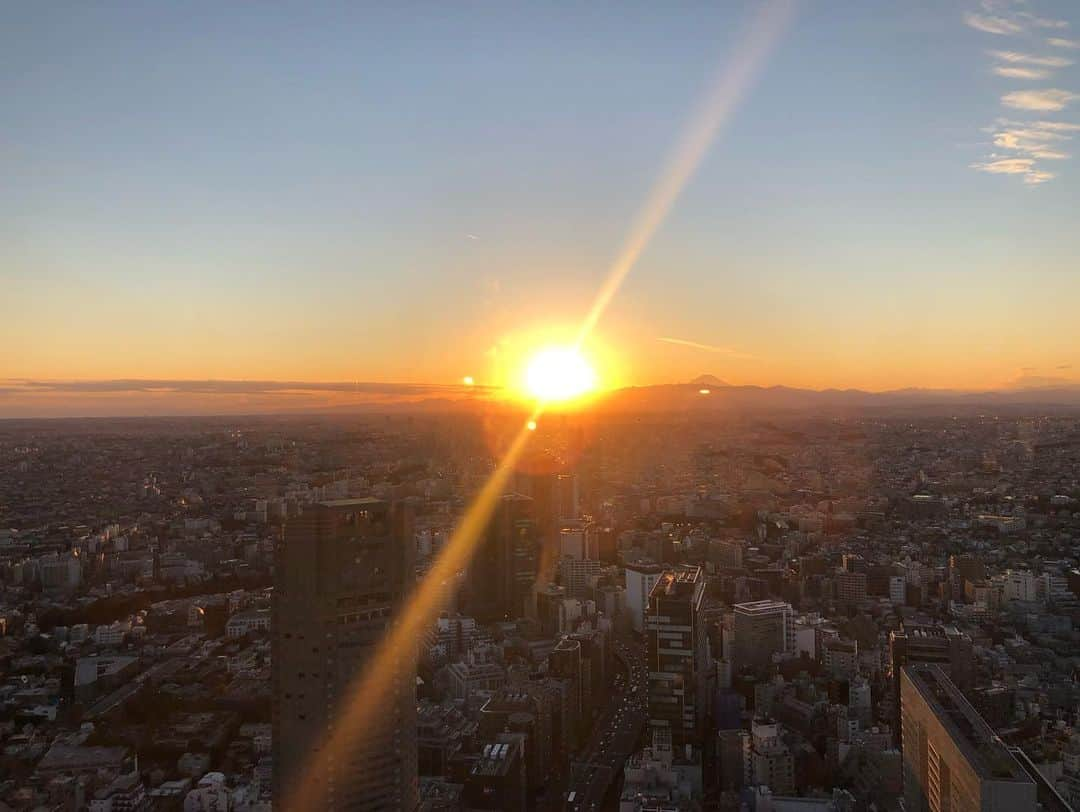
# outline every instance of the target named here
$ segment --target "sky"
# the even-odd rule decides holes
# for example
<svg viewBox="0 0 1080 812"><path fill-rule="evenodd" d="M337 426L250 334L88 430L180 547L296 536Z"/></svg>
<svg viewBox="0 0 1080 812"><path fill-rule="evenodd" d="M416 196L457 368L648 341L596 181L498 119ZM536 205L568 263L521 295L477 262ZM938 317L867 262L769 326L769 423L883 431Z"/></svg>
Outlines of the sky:
<svg viewBox="0 0 1080 812"><path fill-rule="evenodd" d="M735 69L761 3L462 3L193 4L6 4L0 29L0 181L0 382L138 379L375 382L504 384L533 348L574 335L711 85ZM731 109L593 331L586 347L607 386L684 381L706 372L736 384L864 388L978 388L1075 380L1080 369L1080 170L1080 7L1070 0L872 3L861 0L793 1L754 71L746 71Z"/></svg>

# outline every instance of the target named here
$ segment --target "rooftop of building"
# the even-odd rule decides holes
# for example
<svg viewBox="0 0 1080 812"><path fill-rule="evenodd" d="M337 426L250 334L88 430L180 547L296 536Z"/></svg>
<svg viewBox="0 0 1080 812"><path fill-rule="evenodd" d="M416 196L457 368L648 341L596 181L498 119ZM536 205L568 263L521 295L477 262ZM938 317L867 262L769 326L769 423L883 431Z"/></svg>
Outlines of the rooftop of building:
<svg viewBox="0 0 1080 812"><path fill-rule="evenodd" d="M643 574L657 574L663 571L663 568L657 563L651 561L643 560L644 561L630 562L625 564L623 569Z"/></svg>
<svg viewBox="0 0 1080 812"><path fill-rule="evenodd" d="M922 624L905 623L895 634L899 636L906 636L912 639L937 639L944 640L951 637L962 637L967 636L954 626L941 626Z"/></svg>
<svg viewBox="0 0 1080 812"><path fill-rule="evenodd" d="M940 666L919 664L906 666L903 673L931 708L978 774L985 780L1031 783L1031 779L1013 754L952 682Z"/></svg>
<svg viewBox="0 0 1080 812"><path fill-rule="evenodd" d="M774 600L760 600L735 604L734 609L737 613L750 614L771 612L784 609L790 610L790 605L786 602Z"/></svg>
<svg viewBox="0 0 1080 812"><path fill-rule="evenodd" d="M518 749L515 744L508 742L497 742L484 745L480 757L474 764L470 772L472 775L485 776L498 776L505 775L510 771L512 760Z"/></svg>
<svg viewBox="0 0 1080 812"><path fill-rule="evenodd" d="M358 498L348 498L324 500L317 503L319 506L330 508L352 508L363 509L386 505L387 501L374 497L360 497Z"/></svg>
<svg viewBox="0 0 1080 812"><path fill-rule="evenodd" d="M666 597L691 597L703 582L703 573L700 567L688 568L664 571L651 590L651 595L662 595Z"/></svg>

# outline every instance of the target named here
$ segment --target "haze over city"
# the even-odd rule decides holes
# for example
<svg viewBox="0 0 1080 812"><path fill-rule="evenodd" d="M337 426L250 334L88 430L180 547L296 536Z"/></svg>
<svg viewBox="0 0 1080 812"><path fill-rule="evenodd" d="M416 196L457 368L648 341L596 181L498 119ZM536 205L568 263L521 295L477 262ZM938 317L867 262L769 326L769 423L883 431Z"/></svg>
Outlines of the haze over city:
<svg viewBox="0 0 1080 812"><path fill-rule="evenodd" d="M108 5L64 9L29 3L5 12L5 197L0 363L9 415L37 410L9 381L123 380L456 384L465 376L501 388L517 371L501 360L573 334L717 80L734 76L715 135L589 339L603 355L600 387L684 382L706 372L734 384L879 390L917 387L975 390L1077 382L1077 184L1071 146L1077 127L1076 7L1069 3L851 4L691 4L677 14L646 4L553 10L533 7L331 8ZM764 25L758 53L740 53L740 43ZM102 409L68 390L72 414Z"/></svg>
<svg viewBox="0 0 1080 812"><path fill-rule="evenodd" d="M0 812L1073 812L1080 808L1080 212L1073 152L1080 139L1080 9L1075 0L768 0L552 3L122 3L13 3L0 10L0 238Z"/></svg>

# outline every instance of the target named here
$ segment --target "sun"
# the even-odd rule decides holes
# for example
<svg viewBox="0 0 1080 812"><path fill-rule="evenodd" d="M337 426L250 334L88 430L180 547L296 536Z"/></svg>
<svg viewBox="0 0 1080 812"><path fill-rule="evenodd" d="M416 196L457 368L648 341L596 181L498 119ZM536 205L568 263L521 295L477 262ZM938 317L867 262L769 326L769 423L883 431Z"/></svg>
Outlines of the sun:
<svg viewBox="0 0 1080 812"><path fill-rule="evenodd" d="M565 347L549 347L536 352L528 362L525 372L525 388L532 397L545 402L557 402L571 400L590 393L597 386L597 377L592 367L577 349Z"/></svg>

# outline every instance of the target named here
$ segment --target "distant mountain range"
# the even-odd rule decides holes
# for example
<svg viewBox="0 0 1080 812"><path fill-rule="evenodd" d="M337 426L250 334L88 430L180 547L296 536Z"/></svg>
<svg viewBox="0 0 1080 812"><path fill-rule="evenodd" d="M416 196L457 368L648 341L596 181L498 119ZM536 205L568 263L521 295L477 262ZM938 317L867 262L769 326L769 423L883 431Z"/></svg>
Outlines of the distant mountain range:
<svg viewBox="0 0 1080 812"><path fill-rule="evenodd" d="M238 414L469 413L526 408L521 402L502 400L497 391L477 387L363 382L187 381L120 380L57 382L0 381L0 420L51 417L181 416ZM676 413L752 415L774 413L837 415L905 412L915 415L941 415L991 413L1080 413L1080 383L1070 380L1025 378L1009 389L979 391L909 388L880 392L846 389L811 390L790 387L733 385L713 375L701 375L686 383L628 387L601 393L589 404L589 411L614 414Z"/></svg>
<svg viewBox="0 0 1080 812"><path fill-rule="evenodd" d="M944 411L990 409L1012 409L1024 407L1048 407L1072 410L1080 408L1080 384L1076 384L980 391L910 388L879 392L850 389L811 390L782 386L761 387L731 385L711 375L702 375L685 384L658 385L624 388L607 393L599 399L598 407L619 411L647 411L693 410L697 412L720 411L799 411L826 410L830 412L843 412L885 409L904 409L922 411Z"/></svg>
<svg viewBox="0 0 1080 812"><path fill-rule="evenodd" d="M713 375L707 374L700 375L689 382L691 385L713 387L727 387L731 385L720 379Z"/></svg>

